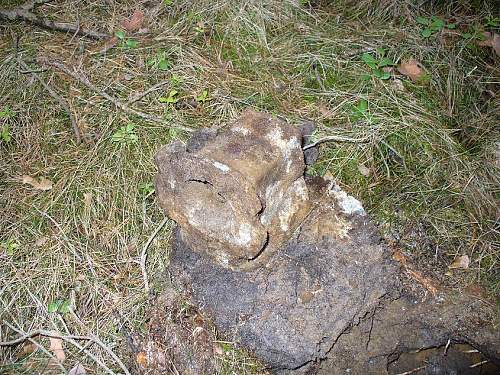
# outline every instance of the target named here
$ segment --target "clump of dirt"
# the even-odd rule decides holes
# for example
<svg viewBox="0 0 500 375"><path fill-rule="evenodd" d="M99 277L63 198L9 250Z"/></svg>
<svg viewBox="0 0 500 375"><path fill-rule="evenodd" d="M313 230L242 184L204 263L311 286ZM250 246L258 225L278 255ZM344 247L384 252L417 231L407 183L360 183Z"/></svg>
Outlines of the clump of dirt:
<svg viewBox="0 0 500 375"><path fill-rule="evenodd" d="M454 371L468 361L449 357L445 361L435 355L415 358L412 353L457 342L468 343L495 362L500 358L500 335L491 325L494 316L488 303L476 298L452 295L435 286L407 262L397 263L390 249L382 241L359 201L340 189L334 182L319 178L311 179L287 175L287 167L274 170L264 162L261 172L255 160L269 160L267 147L261 148L261 138L267 139L267 145L283 138L267 124L279 125L280 134L294 134L290 124L272 122L266 115L251 113L231 126L230 131L240 134L209 137L195 147L196 154L183 151L161 151L157 161L160 170L157 182L161 203L174 218L180 218L173 243L169 272L172 283L210 318L224 336L250 350L276 373L338 374L347 372L380 374L414 370L416 364L428 371ZM277 247L255 267L244 271L231 262L246 258L237 256L223 262L220 255L232 256L236 254L233 240L241 237L240 231L225 230L239 228L250 220L259 220L270 207L259 203L263 197L278 207L285 202L284 193L276 195L268 192L271 186L290 187L299 179L306 184L308 203L312 208L295 231L292 225L283 230L289 239L283 246ZM291 161L290 170L304 170L303 157L290 159L279 153L271 164L285 166ZM203 185L192 190L185 175L202 176L199 180L209 181L210 194L206 194ZM251 151L242 152L241 142L256 145ZM221 190L227 199L217 204ZM411 276L414 286L404 275L403 271ZM217 247L207 246L208 242L217 242ZM274 230L272 224L265 229L270 233ZM196 233L206 240L194 239ZM283 223L272 220L274 227ZM209 164L222 171L217 173ZM217 231L216 223L223 223ZM194 215L193 206L199 207ZM453 356L461 358L458 351Z"/></svg>
<svg viewBox="0 0 500 375"><path fill-rule="evenodd" d="M300 130L282 121L264 113L248 111L225 131L215 135L205 132L200 132L188 142L187 148L179 142L160 149L155 159L159 170L156 181L156 192L161 205L169 216L181 226L185 242L189 243L194 249L206 252L222 265L231 268L251 268L260 264L262 254L266 259L284 242L309 211L309 200L303 175L305 167L301 145L302 139Z"/></svg>
<svg viewBox="0 0 500 375"><path fill-rule="evenodd" d="M167 373L192 375L217 373L218 366L214 352L217 348L214 330L210 320L205 318L194 305L190 304L189 300L171 288L167 288L154 300L154 308L150 310L149 320L146 334L135 334L129 337L128 345L134 356L134 364L138 373L145 374L163 374Z"/></svg>

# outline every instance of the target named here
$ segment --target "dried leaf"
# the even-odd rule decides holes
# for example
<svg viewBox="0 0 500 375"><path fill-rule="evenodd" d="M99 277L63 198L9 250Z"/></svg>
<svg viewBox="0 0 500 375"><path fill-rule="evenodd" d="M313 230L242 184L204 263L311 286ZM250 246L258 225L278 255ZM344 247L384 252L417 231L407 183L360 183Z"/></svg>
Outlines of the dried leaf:
<svg viewBox="0 0 500 375"><path fill-rule="evenodd" d="M358 167L359 172L360 172L363 176L368 177L371 173L370 169L363 164L359 164Z"/></svg>
<svg viewBox="0 0 500 375"><path fill-rule="evenodd" d="M136 361L139 365L143 367L147 367L147 357L145 352L143 350L136 355Z"/></svg>
<svg viewBox="0 0 500 375"><path fill-rule="evenodd" d="M403 62L399 65L398 70L400 73L408 77L413 81L416 81L424 75L424 71L420 68L419 64L416 60L412 59L408 60L410 61Z"/></svg>
<svg viewBox="0 0 500 375"><path fill-rule="evenodd" d="M92 197L93 197L92 193L85 193L83 194L84 200L84 204L86 208L90 207L92 203Z"/></svg>
<svg viewBox="0 0 500 375"><path fill-rule="evenodd" d="M39 238L35 241L35 245L36 247L40 247L44 245L48 240L50 238L46 237L41 237Z"/></svg>
<svg viewBox="0 0 500 375"><path fill-rule="evenodd" d="M62 344L62 340L63 339L50 337L50 348L49 348L53 353L59 362L63 362L64 361L66 357Z"/></svg>
<svg viewBox="0 0 500 375"><path fill-rule="evenodd" d="M84 367L79 363L77 363L68 373L68 375L86 375L86 371Z"/></svg>
<svg viewBox="0 0 500 375"><path fill-rule="evenodd" d="M451 269L468 269L470 264L470 260L468 256L467 255L463 255L456 258L449 267Z"/></svg>
<svg viewBox="0 0 500 375"><path fill-rule="evenodd" d="M222 356L224 353L224 351L222 347L219 343L215 343L213 347L213 350L214 354L218 356Z"/></svg>
<svg viewBox="0 0 500 375"><path fill-rule="evenodd" d="M133 32L137 31L142 27L144 20L144 13L140 10L135 10L132 16L129 20L125 20L121 23L124 28L129 32Z"/></svg>
<svg viewBox="0 0 500 375"><path fill-rule="evenodd" d="M36 351L37 351L38 348L34 343L30 342L26 342L22 347L22 348L18 355L18 358L22 358Z"/></svg>
<svg viewBox="0 0 500 375"><path fill-rule="evenodd" d="M45 191L53 189L52 188L52 181L49 180L44 177L40 177L39 181L30 176L25 175L23 176L22 177L22 183L31 185L34 189L39 190Z"/></svg>

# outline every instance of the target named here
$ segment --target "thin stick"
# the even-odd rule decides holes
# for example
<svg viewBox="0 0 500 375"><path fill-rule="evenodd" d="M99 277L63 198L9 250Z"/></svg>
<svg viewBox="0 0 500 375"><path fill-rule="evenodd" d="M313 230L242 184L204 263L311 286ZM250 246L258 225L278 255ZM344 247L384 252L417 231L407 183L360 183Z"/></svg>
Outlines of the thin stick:
<svg viewBox="0 0 500 375"><path fill-rule="evenodd" d="M331 142L338 142L359 143L365 143L369 141L369 137L361 138L351 138L339 136L327 136L316 141L303 147L303 151L316 146L321 143L333 141Z"/></svg>
<svg viewBox="0 0 500 375"><path fill-rule="evenodd" d="M161 223L158 226L149 238L144 247L143 248L141 255L140 262L141 269L144 281L144 286L147 293L149 292L149 285L147 271L146 267L147 255L147 250L150 245L154 239L160 231L165 225L168 221L168 217L165 217Z"/></svg>
<svg viewBox="0 0 500 375"><path fill-rule="evenodd" d="M116 98L97 88L83 73L75 71L59 61L55 60L51 60L45 57L41 57L37 60L42 64L53 67L59 70L77 80L83 84L88 88L114 104L118 108L122 109L123 111L154 122L165 123L165 120L159 117L145 113L130 107L117 98ZM176 125L176 128L188 132L192 132L193 129L180 125Z"/></svg>
<svg viewBox="0 0 500 375"><path fill-rule="evenodd" d="M127 368L114 352L105 345L100 339L93 335L89 336L69 335L63 335L53 331L39 329L25 333L21 335L15 339L8 341L0 342L0 346L12 346L17 345L35 336L42 336L56 338L67 341L71 343L74 340L88 340L93 342L99 346L109 354L118 364L122 369L126 375L131 375Z"/></svg>
<svg viewBox="0 0 500 375"><path fill-rule="evenodd" d="M40 27L45 29L75 34L97 40L106 39L110 37L108 34L87 30L82 30L78 24L50 21L49 19L39 17L31 11L38 5L41 5L50 1L51 0L37 0L33 1L30 1L22 5L11 10L4 9L0 9L0 19L4 19L10 21L23 21Z"/></svg>
<svg viewBox="0 0 500 375"><path fill-rule="evenodd" d="M27 338L28 341L32 343L39 349L44 352L47 356L51 358L58 367L65 373L67 371L60 361L55 357L56 356L40 344L31 338ZM7 322L4 322L7 326L18 333L22 333L22 331L16 328Z"/></svg>
<svg viewBox="0 0 500 375"><path fill-rule="evenodd" d="M489 362L489 360L484 360L482 361L477 363L469 366L469 368L473 368L481 366Z"/></svg>
<svg viewBox="0 0 500 375"><path fill-rule="evenodd" d="M170 79L162 82L158 83L146 90L133 96L128 100L126 104L130 105L146 96L147 95L161 88L161 87L170 83Z"/></svg>
<svg viewBox="0 0 500 375"><path fill-rule="evenodd" d="M74 115L73 114L67 101L56 92L44 81L40 77L35 71L30 70L26 63L18 57L17 59L18 63L26 70L30 72L33 76L46 90L63 108L66 111L70 118L72 127L75 135L77 144L80 144L82 139L82 135Z"/></svg>
<svg viewBox="0 0 500 375"><path fill-rule="evenodd" d="M412 370L407 371L402 373L398 373L397 375L409 375L424 369L428 366L424 365L426 366L423 366L416 368Z"/></svg>

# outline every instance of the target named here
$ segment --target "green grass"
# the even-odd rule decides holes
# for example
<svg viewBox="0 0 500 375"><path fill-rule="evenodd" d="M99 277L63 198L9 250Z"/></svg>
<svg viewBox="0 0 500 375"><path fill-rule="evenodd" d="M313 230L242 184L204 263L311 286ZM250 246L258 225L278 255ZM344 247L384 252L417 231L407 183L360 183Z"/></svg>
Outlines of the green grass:
<svg viewBox="0 0 500 375"><path fill-rule="evenodd" d="M77 334L96 334L119 355L126 357L126 341L119 326L144 327L149 301L138 262L142 247L164 217L153 195L146 196L140 186L152 182L155 174L153 158L157 148L175 139L185 140L189 134L175 127L221 126L248 106L276 113L296 123L307 117L317 123L316 138L333 134L370 139L366 144L328 143L321 146L321 159L307 171L317 174L331 173L345 189L361 198L387 239L395 240L416 263L446 284L461 288L473 282L481 283L493 296L499 292L497 201L499 195L498 144L498 102L491 95L498 83L498 59L492 51L455 35L422 39L415 17L436 15L447 21L459 15L468 15L456 28L483 27L484 19L494 11L484 3L416 9L412 2L358 2L322 1L301 5L295 1L249 2L244 9L241 2L225 0L188 2L175 0L147 21L151 34L137 37L137 48L114 48L104 55L89 52L97 47L96 42L32 28L23 24L3 26L0 32L0 110L8 105L17 115L0 121L0 125L8 124L12 138L9 143L0 142L0 243L14 242L19 245L10 256L0 249L0 319L24 331L39 327ZM116 110L112 104L71 79L49 70L37 73L67 99L88 142L76 146L67 114L30 75L17 70L10 31L23 34L18 52L26 61L38 54L56 56L71 65L82 67L92 82L123 100L167 79L172 82L134 104L141 111L168 119L164 124L152 123ZM133 12L136 2L123 3L116 10L93 4L77 5L68 0L37 10L59 20L72 20L76 6L87 27L111 31L119 29L119 21ZM362 79L370 71L360 57L366 50L383 47L394 62L413 57L422 63L429 75L421 83L412 83L392 70L390 80ZM169 252L170 222L149 247L147 268L154 291L162 285ZM259 373L249 356L233 348L223 362L223 374ZM211 99L194 109L176 109L158 101L175 88L180 99L194 98L207 89ZM51 191L35 191L17 180L21 175L49 178L54 184ZM113 133L133 122L138 142L127 144L112 141ZM472 268L444 276L455 256L469 254ZM46 311L50 301L69 298L73 311L63 316ZM78 360L96 369L92 358L70 349L69 366ZM353 116L353 109L362 99L368 102L369 119ZM171 68L164 70L147 64L149 58L165 55ZM96 347L93 353L109 367L118 371L117 362ZM16 350L0 352L1 363L19 363ZM39 351L32 355L38 365L46 363L47 355ZM360 165L370 170L362 175Z"/></svg>

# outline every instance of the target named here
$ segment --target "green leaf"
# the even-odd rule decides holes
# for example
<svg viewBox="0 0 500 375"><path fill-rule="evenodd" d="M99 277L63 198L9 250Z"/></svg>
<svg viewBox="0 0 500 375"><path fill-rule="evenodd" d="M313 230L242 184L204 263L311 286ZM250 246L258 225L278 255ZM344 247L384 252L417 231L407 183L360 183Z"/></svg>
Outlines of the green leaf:
<svg viewBox="0 0 500 375"><path fill-rule="evenodd" d="M376 70L373 70L373 75L378 78L381 78L383 74L383 71L378 69L374 69Z"/></svg>
<svg viewBox="0 0 500 375"><path fill-rule="evenodd" d="M376 48L376 51L381 58L385 56L386 50L384 48L380 47Z"/></svg>
<svg viewBox="0 0 500 375"><path fill-rule="evenodd" d="M474 35L468 32L463 33L461 34L462 38L467 39L471 39L473 36Z"/></svg>
<svg viewBox="0 0 500 375"><path fill-rule="evenodd" d="M49 313L53 313L57 312L59 308L63 302L62 300L58 299L48 304L48 311Z"/></svg>
<svg viewBox="0 0 500 375"><path fill-rule="evenodd" d="M148 66L154 66L156 63L156 58L154 57L149 57L148 59L147 57L146 64Z"/></svg>
<svg viewBox="0 0 500 375"><path fill-rule="evenodd" d="M167 59L163 58L162 58L158 61L157 68L160 70L165 71L169 69L170 69L171 64L170 63Z"/></svg>
<svg viewBox="0 0 500 375"><path fill-rule="evenodd" d="M433 20L430 26L431 29L435 31L440 31L445 25L444 21L441 19L437 17L432 17Z"/></svg>
<svg viewBox="0 0 500 375"><path fill-rule="evenodd" d="M133 39L127 39L125 43L126 47L132 49L137 47L138 45L138 41Z"/></svg>
<svg viewBox="0 0 500 375"><path fill-rule="evenodd" d="M361 112L366 112L368 108L368 101L364 99L362 99L358 104L357 109Z"/></svg>
<svg viewBox="0 0 500 375"><path fill-rule="evenodd" d="M393 61L389 58L385 57L381 59L378 64L378 67L382 68L383 67L390 66L394 65Z"/></svg>
<svg viewBox="0 0 500 375"><path fill-rule="evenodd" d="M487 17L486 20L485 27L491 27L495 28L500 27L500 18L496 17Z"/></svg>
<svg viewBox="0 0 500 375"><path fill-rule="evenodd" d="M123 40L125 37L125 32L123 31L117 31L115 34L115 35L118 39Z"/></svg>
<svg viewBox="0 0 500 375"><path fill-rule="evenodd" d="M365 74L361 76L361 79L367 81L369 81L371 79L371 75L367 74Z"/></svg>
<svg viewBox="0 0 500 375"><path fill-rule="evenodd" d="M130 123L123 127L122 127L113 134L111 140L114 142L122 144L126 144L126 145L135 143L138 141L138 137L135 132L135 126Z"/></svg>
<svg viewBox="0 0 500 375"><path fill-rule="evenodd" d="M62 314L66 314L66 313L70 312L71 303L69 300L66 300L62 301L58 308L58 312Z"/></svg>
<svg viewBox="0 0 500 375"><path fill-rule="evenodd" d="M204 103L211 99L208 96L208 90L204 90L201 94L196 97L196 101L199 102Z"/></svg>
<svg viewBox="0 0 500 375"><path fill-rule="evenodd" d="M419 16L419 17L416 18L416 22L423 25L428 25L430 24L430 20L427 18Z"/></svg>
<svg viewBox="0 0 500 375"><path fill-rule="evenodd" d="M445 26L449 29L454 29L456 28L456 24L454 23L450 23L452 24L448 24Z"/></svg>
<svg viewBox="0 0 500 375"><path fill-rule="evenodd" d="M8 125L4 125L6 126L3 126L0 132L0 139L6 143L9 143L11 140L11 136L10 129Z"/></svg>
<svg viewBox="0 0 500 375"><path fill-rule="evenodd" d="M155 191L155 187L154 187L153 183L149 182L141 182L138 187L139 193L143 196L147 196L151 194Z"/></svg>
<svg viewBox="0 0 500 375"><path fill-rule="evenodd" d="M382 73L380 77L381 80L386 80L390 78L391 76L392 75L388 72L386 72L382 71Z"/></svg>
<svg viewBox="0 0 500 375"><path fill-rule="evenodd" d="M372 69L376 69L377 67L377 61L372 55L368 53L364 53L362 56L362 61Z"/></svg>
<svg viewBox="0 0 500 375"><path fill-rule="evenodd" d="M173 104L177 102L178 100L176 97L178 93L176 90L171 90L168 95L167 97L161 97L159 98L159 102L162 103Z"/></svg>
<svg viewBox="0 0 500 375"><path fill-rule="evenodd" d="M173 0L163 0L163 4L166 6L170 6L173 5Z"/></svg>
<svg viewBox="0 0 500 375"><path fill-rule="evenodd" d="M433 33L433 31L429 28L427 28L423 30L422 29L421 36L425 38L429 38Z"/></svg>
<svg viewBox="0 0 500 375"><path fill-rule="evenodd" d="M171 84L175 87L181 84L183 81L182 77L174 73L171 77L170 80Z"/></svg>

